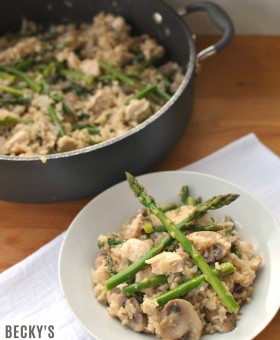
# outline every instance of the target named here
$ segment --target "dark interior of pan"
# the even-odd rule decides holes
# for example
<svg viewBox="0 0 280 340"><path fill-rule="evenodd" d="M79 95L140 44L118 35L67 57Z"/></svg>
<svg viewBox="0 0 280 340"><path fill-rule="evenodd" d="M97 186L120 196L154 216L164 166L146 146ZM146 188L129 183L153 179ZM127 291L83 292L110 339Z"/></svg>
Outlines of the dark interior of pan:
<svg viewBox="0 0 280 340"><path fill-rule="evenodd" d="M39 157L18 157L0 156L0 199L5 200L23 202L48 202L72 200L95 195L112 185L124 179L124 172L129 171L136 175L147 171L166 154L170 151L182 134L189 120L192 109L193 97L193 83L195 63L195 51L191 33L181 17L160 0L117 0L113 1L101 0L73 0L69 1L41 0L1 0L0 5L0 26L1 34L19 30L23 18L37 22L47 26L53 23L90 22L93 16L102 11L121 15L132 25L134 34L147 33L164 45L167 52L167 57L179 63L186 75L182 84L174 96L161 110L144 122L121 137L98 145L70 152L48 156L47 163L42 163Z"/></svg>

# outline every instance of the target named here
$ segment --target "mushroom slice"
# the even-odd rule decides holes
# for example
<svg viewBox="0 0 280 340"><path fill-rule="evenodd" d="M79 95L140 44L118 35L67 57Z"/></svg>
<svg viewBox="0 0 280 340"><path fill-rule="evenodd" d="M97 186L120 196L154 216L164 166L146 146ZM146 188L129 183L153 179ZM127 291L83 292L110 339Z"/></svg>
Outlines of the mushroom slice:
<svg viewBox="0 0 280 340"><path fill-rule="evenodd" d="M191 303L185 300L181 299L175 299L168 302L164 307L162 311L162 319L159 326L159 330L160 334L164 340L173 340L185 338L183 339L187 340L199 340L201 336L202 330L202 323L196 311Z"/></svg>
<svg viewBox="0 0 280 340"><path fill-rule="evenodd" d="M135 312L132 319L127 323L126 322L126 326L137 332L142 332L144 331L146 326L147 326L147 319L146 315L144 315L136 298L134 297L129 299L128 299L126 303L126 309L127 307L127 303L131 303L134 307L135 308Z"/></svg>

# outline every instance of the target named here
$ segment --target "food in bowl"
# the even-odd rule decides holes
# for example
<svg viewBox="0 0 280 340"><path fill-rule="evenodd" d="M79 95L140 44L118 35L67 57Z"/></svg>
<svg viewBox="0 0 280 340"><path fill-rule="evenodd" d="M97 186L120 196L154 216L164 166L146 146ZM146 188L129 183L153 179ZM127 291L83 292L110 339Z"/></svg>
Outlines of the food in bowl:
<svg viewBox="0 0 280 340"><path fill-rule="evenodd" d="M172 61L165 60L165 50L160 44L146 34L131 36L131 28L122 17L101 13L94 17L92 24L81 24L53 25L47 30L32 22L24 21L21 32L14 34L6 34L0 38L0 154L22 156L44 155L70 151L103 142L123 134L148 118L169 100L183 79L183 75L178 64Z"/></svg>
<svg viewBox="0 0 280 340"><path fill-rule="evenodd" d="M247 241L241 240L235 226L234 220L226 216L223 220L217 220L207 212L217 209L234 201L239 196L234 194L216 196L205 202L191 197L187 186L182 187L180 203L173 203L160 207L132 175L127 174L129 183L136 196L144 206L133 219L124 223L122 230L99 236L98 243L100 250L95 262L96 267L93 273L94 293L100 302L108 305L108 313L120 320L122 324L136 331L154 334L165 339L200 339L202 334L224 333L234 329L240 316L240 307L250 301L256 273L262 262L262 257L254 255L253 248Z"/></svg>

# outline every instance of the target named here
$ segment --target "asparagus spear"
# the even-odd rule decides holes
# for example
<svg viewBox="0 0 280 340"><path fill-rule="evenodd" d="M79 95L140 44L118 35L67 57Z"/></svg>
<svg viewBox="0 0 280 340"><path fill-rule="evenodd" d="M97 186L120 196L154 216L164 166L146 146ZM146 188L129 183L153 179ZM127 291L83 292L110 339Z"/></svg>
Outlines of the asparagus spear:
<svg viewBox="0 0 280 340"><path fill-rule="evenodd" d="M11 126L15 125L19 122L18 119L12 116L7 116L5 117L0 119L0 126Z"/></svg>
<svg viewBox="0 0 280 340"><path fill-rule="evenodd" d="M31 100L30 98L20 97L13 97L9 98L1 98L0 101L0 105L10 104L17 105L21 105L28 104L32 101Z"/></svg>
<svg viewBox="0 0 280 340"><path fill-rule="evenodd" d="M159 90L159 86L158 88L157 86L155 90L158 95L166 101L168 101L171 97L168 93L160 89Z"/></svg>
<svg viewBox="0 0 280 340"><path fill-rule="evenodd" d="M108 242L109 246L114 246L119 245L124 243L124 241L113 239L108 239Z"/></svg>
<svg viewBox="0 0 280 340"><path fill-rule="evenodd" d="M233 252L238 258L242 258L242 254L239 248L234 244L231 246L231 252Z"/></svg>
<svg viewBox="0 0 280 340"><path fill-rule="evenodd" d="M187 186L183 186L181 189L180 193L180 197L182 204L186 204L187 199L189 196L189 187Z"/></svg>
<svg viewBox="0 0 280 340"><path fill-rule="evenodd" d="M219 225L215 224L208 225L202 224L194 224L190 226L189 225L188 230L195 231L219 231L223 229L223 227ZM144 229L146 233L159 232L165 232L168 230L162 225L158 226L157 226L150 228L149 227L149 232L146 231L144 227Z"/></svg>
<svg viewBox="0 0 280 340"><path fill-rule="evenodd" d="M16 61L13 65L16 69L21 70L26 68L32 64L32 61L30 60L24 59L20 59Z"/></svg>
<svg viewBox="0 0 280 340"><path fill-rule="evenodd" d="M57 115L57 114L53 105L52 104L49 108L49 114L53 122L58 128L58 132L61 137L66 135L66 133L61 121L60 120Z"/></svg>
<svg viewBox="0 0 280 340"><path fill-rule="evenodd" d="M159 306L161 306L165 304L169 301L173 299L175 299L185 295L191 291L192 290L199 287L201 283L206 281L207 283L207 279L206 276L202 274L191 279L166 292L161 294L155 298L155 299ZM219 269L214 269L213 272L218 275L220 276L224 276L233 273L235 269L233 265L230 263L222 263ZM129 289L129 286L127 286L126 289Z"/></svg>
<svg viewBox="0 0 280 340"><path fill-rule="evenodd" d="M178 208L178 205L176 203L173 203L169 204L161 208L164 212L170 211Z"/></svg>
<svg viewBox="0 0 280 340"><path fill-rule="evenodd" d="M157 88L156 85L152 84L150 85L149 85L141 90L136 94L130 98L125 101L125 105L128 105L132 99L140 99L144 97L149 93L153 91Z"/></svg>
<svg viewBox="0 0 280 340"><path fill-rule="evenodd" d="M128 85L133 86L135 86L135 84L133 80L129 77L123 73L119 71L111 65L104 62L100 62L99 64L100 68L104 70L113 76L117 79Z"/></svg>
<svg viewBox="0 0 280 340"><path fill-rule="evenodd" d="M84 84L87 86L92 86L94 82L94 78L86 75L83 73L75 70L69 69L63 69L58 72L62 75L62 76L71 80L83 83Z"/></svg>
<svg viewBox="0 0 280 340"><path fill-rule="evenodd" d="M99 134L100 136L100 129L98 127L86 124L78 124L73 126L72 131L86 129L88 130L89 134L93 135L95 134Z"/></svg>
<svg viewBox="0 0 280 340"><path fill-rule="evenodd" d="M22 91L9 86L7 86L0 84L0 91L12 94L18 96L22 96L23 94L23 92Z"/></svg>
<svg viewBox="0 0 280 340"><path fill-rule="evenodd" d="M128 267L111 278L105 281L106 290L110 290L120 284L127 281L146 266L145 261L155 256L164 250L168 246L172 243L173 239L170 235L167 235L148 252ZM182 230L189 227L192 223L192 221L205 215L208 210L214 210L220 208L225 205L229 204L237 198L237 195L228 194L230 195L222 195L214 197L196 207L195 208L192 214L191 214L185 219L177 225L178 230Z"/></svg>
<svg viewBox="0 0 280 340"><path fill-rule="evenodd" d="M40 86L37 84L28 76L23 72L13 67L3 66L5 65L0 65L0 70L6 72L13 74L17 76L27 83L31 89L32 89L36 92L40 92Z"/></svg>
<svg viewBox="0 0 280 340"><path fill-rule="evenodd" d="M8 73L4 72L0 72L0 78L5 80L10 84L14 82L16 78L14 78L16 77Z"/></svg>
<svg viewBox="0 0 280 340"><path fill-rule="evenodd" d="M130 86L140 90L141 92L143 89L143 85L140 83L132 79L122 72L118 70L111 65L103 62L102 62L100 63L99 64L100 68L102 69L113 76L117 79ZM158 96L155 94L150 92L148 95L156 104L162 104L162 102L158 100L161 98L165 100L164 101L168 100L170 97L168 94L163 92L164 91L159 90L157 86L153 84L149 84L155 86L155 91L157 91Z"/></svg>
<svg viewBox="0 0 280 340"><path fill-rule="evenodd" d="M167 279L168 277L164 275L158 275L156 276L144 279L143 281L137 282L136 282L125 287L124 287L122 291L124 295L130 295L134 293L151 287L158 286L167 282Z"/></svg>
<svg viewBox="0 0 280 340"><path fill-rule="evenodd" d="M231 313L239 309L239 306L229 291L227 290L219 279L217 275L209 266L201 254L194 248L192 244L189 240L174 224L164 213L156 202L154 198L148 195L144 187L130 174L126 172L126 176L129 183L131 189L141 204L145 206L149 212L159 218L159 219L166 228L170 236L178 241L188 254L189 254L205 276L207 280L211 285L218 295L222 302Z"/></svg>

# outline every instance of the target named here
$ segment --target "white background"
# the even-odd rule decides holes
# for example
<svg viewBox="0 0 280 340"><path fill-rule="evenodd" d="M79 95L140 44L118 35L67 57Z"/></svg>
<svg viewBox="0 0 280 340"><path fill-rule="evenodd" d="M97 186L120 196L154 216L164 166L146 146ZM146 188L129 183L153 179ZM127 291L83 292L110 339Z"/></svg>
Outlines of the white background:
<svg viewBox="0 0 280 340"><path fill-rule="evenodd" d="M235 26L236 34L243 35L280 35L280 0L211 0L211 1L220 5L224 9L225 9L231 18ZM194 33L203 34L211 34L217 32L204 13L195 14L195 13L189 15L187 18L187 22ZM176 8L176 7L194 2L197 0L164 0L169 4Z"/></svg>

